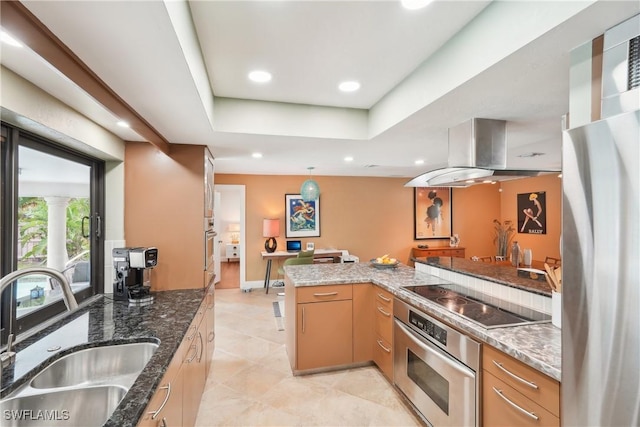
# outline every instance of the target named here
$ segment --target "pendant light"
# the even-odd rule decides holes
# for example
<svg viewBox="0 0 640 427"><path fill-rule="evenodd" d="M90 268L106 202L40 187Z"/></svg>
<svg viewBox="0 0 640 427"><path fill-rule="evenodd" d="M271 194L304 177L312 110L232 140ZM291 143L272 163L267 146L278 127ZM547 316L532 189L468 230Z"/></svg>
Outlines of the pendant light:
<svg viewBox="0 0 640 427"><path fill-rule="evenodd" d="M317 182L311 178L311 171L315 167L308 167L310 178L304 181L300 189L300 193L303 201L307 202L317 200L320 194L320 190Z"/></svg>

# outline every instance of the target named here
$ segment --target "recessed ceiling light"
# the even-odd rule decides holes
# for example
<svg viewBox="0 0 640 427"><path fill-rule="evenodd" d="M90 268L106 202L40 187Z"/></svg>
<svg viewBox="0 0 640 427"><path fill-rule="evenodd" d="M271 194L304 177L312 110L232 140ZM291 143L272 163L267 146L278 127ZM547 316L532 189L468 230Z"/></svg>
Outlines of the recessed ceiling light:
<svg viewBox="0 0 640 427"><path fill-rule="evenodd" d="M124 121L119 121L118 120L117 125L124 128L129 128L130 126L128 122Z"/></svg>
<svg viewBox="0 0 640 427"><path fill-rule="evenodd" d="M360 83L356 81L345 81L339 84L339 90L340 90L344 92L350 92L357 91L360 87Z"/></svg>
<svg viewBox="0 0 640 427"><path fill-rule="evenodd" d="M12 46L17 47L21 47L23 46L20 42L4 31L0 31L0 40L5 43Z"/></svg>
<svg viewBox="0 0 640 427"><path fill-rule="evenodd" d="M268 82L271 80L272 76L270 73L262 70L257 70L250 72L248 76L250 80L251 80L258 83L263 83Z"/></svg>
<svg viewBox="0 0 640 427"><path fill-rule="evenodd" d="M424 160L420 159L417 160L416 159L414 163L417 165L421 165L424 164Z"/></svg>
<svg viewBox="0 0 640 427"><path fill-rule="evenodd" d="M344 158L345 163L346 162L350 162L354 160L355 159L351 156L348 156Z"/></svg>
<svg viewBox="0 0 640 427"><path fill-rule="evenodd" d="M420 9L426 6L434 0L401 0L401 3L403 7L409 10L415 10Z"/></svg>
<svg viewBox="0 0 640 427"><path fill-rule="evenodd" d="M252 153L252 157L258 159L258 158L262 158L263 157L262 153L257 152L253 152L255 153Z"/></svg>

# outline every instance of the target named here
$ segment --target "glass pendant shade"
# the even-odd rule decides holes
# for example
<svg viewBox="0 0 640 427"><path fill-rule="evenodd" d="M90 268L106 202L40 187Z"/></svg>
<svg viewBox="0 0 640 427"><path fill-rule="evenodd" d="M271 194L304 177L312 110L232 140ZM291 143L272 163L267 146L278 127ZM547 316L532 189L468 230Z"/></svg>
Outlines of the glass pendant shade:
<svg viewBox="0 0 640 427"><path fill-rule="evenodd" d="M311 179L307 179L302 185L300 191L301 196L303 200L307 202L310 201L317 200L319 196L320 192L319 186L315 180Z"/></svg>

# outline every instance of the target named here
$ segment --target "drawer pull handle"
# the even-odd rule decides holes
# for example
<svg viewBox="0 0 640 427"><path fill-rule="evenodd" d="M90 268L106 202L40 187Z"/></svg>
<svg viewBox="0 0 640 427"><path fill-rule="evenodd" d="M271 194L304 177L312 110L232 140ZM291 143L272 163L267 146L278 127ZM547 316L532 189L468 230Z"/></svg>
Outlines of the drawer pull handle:
<svg viewBox="0 0 640 427"><path fill-rule="evenodd" d="M390 298L386 298L383 294L379 293L376 295L381 299L386 302L390 302L391 300Z"/></svg>
<svg viewBox="0 0 640 427"><path fill-rule="evenodd" d="M533 382L528 381L514 374L502 366L502 363L500 363L494 360L491 361L497 366L497 367L510 376L514 379L534 389L538 389L538 386Z"/></svg>
<svg viewBox="0 0 640 427"><path fill-rule="evenodd" d="M497 389L494 387L492 387L494 392L510 405L525 415L535 420L539 420L539 417L533 413L526 410L521 407L515 403L513 402L504 395L503 394L501 390Z"/></svg>
<svg viewBox="0 0 640 427"><path fill-rule="evenodd" d="M170 382L165 386L163 386L158 389L166 389L167 391L166 395L164 400L160 406L156 411L150 411L149 414L151 414L151 419L155 421L156 418L160 413L163 409L168 401L169 398L171 393L171 384Z"/></svg>
<svg viewBox="0 0 640 427"><path fill-rule="evenodd" d="M381 340L377 340L378 345L386 352L389 353L391 352L391 349L384 346L382 341Z"/></svg>
<svg viewBox="0 0 640 427"><path fill-rule="evenodd" d="M384 315L384 316L389 317L391 316L391 314L383 310L381 307L377 307L378 311Z"/></svg>
<svg viewBox="0 0 640 427"><path fill-rule="evenodd" d="M333 296L338 295L338 292L328 292L324 293L316 293L312 294L316 297L318 297Z"/></svg>

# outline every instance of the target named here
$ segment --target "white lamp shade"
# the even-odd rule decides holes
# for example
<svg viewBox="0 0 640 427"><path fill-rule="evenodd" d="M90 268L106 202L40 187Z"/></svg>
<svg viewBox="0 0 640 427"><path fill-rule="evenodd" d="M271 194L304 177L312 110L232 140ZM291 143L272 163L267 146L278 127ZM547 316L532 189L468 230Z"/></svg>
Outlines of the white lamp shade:
<svg viewBox="0 0 640 427"><path fill-rule="evenodd" d="M263 237L269 238L272 237L279 237L280 226L279 219L263 219Z"/></svg>

